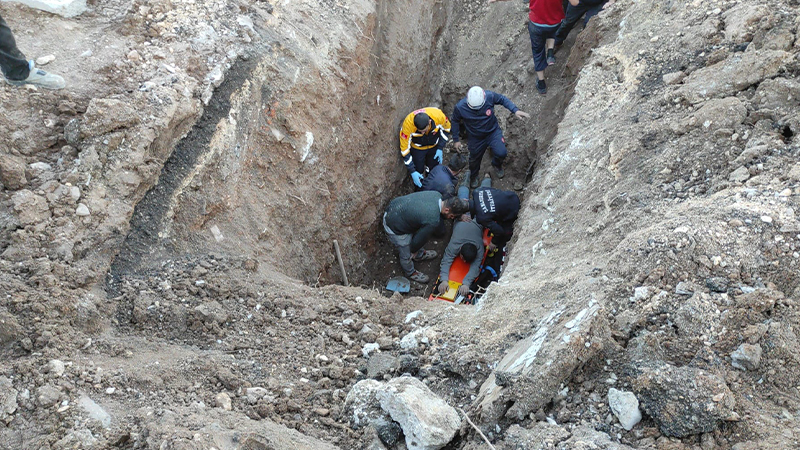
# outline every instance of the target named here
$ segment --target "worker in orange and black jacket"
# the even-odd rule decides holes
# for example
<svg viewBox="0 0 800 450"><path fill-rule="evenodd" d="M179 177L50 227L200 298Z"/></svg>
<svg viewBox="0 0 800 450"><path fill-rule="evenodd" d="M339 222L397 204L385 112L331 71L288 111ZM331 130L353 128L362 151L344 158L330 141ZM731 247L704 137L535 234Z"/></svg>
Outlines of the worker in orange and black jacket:
<svg viewBox="0 0 800 450"><path fill-rule="evenodd" d="M439 108L428 107L411 112L403 122L400 133L400 152L404 163L410 174L415 185L421 188L426 166L430 169L443 161L443 150L450 136L450 121Z"/></svg>

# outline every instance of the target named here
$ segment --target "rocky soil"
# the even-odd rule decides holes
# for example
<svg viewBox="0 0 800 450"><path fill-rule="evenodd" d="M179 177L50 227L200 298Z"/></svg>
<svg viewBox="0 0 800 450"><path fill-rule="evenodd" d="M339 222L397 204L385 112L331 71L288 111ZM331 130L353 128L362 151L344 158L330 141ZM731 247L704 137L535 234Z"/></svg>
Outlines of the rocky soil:
<svg viewBox="0 0 800 450"><path fill-rule="evenodd" d="M0 87L0 379L0 448L7 449L325 449L480 449L568 449L748 450L800 448L800 309L798 302L800 151L800 74L797 1L783 0L614 1L581 32L575 30L547 72L549 95L536 94L523 2L326 1L95 1L83 15L67 19L7 2L0 6L23 51L34 59L53 54L45 68L66 76L67 90ZM534 117L524 122L498 109L510 153L503 189L522 186L523 205L505 273L476 307L424 301L422 285L405 298L379 289L397 264L377 224L386 201L412 189L397 155L397 125L409 111L427 104L449 111L473 83L503 93ZM331 240L341 243L353 287L341 287Z"/></svg>

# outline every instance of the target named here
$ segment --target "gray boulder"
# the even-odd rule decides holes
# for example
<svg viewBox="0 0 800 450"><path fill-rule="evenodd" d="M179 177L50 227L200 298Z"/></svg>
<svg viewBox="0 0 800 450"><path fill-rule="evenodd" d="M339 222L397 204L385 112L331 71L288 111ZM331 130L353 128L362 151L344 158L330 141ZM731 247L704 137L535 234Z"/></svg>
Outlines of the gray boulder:
<svg viewBox="0 0 800 450"><path fill-rule="evenodd" d="M703 370L689 367L676 367L665 363L648 367L633 367L634 376L631 384L643 410L656 422L664 436L681 437L713 431L720 421L735 420L739 418L734 411L735 402L732 393L722 378Z"/></svg>
<svg viewBox="0 0 800 450"><path fill-rule="evenodd" d="M456 410L435 394L423 383L414 377L401 377L390 380L385 388L377 392L377 397L382 408L390 414L393 420L399 423L406 437L406 445L409 450L437 450L442 448L452 440L461 425L461 420Z"/></svg>
<svg viewBox="0 0 800 450"><path fill-rule="evenodd" d="M631 392L621 391L614 388L610 388L608 394L608 399L609 405L614 415L625 429L629 431L637 424L641 421L642 417L639 407L639 403L635 395Z"/></svg>
<svg viewBox="0 0 800 450"><path fill-rule="evenodd" d="M760 365L762 353L762 349L760 345L745 344L740 345L731 355L732 363L733 367L742 370L756 370Z"/></svg>

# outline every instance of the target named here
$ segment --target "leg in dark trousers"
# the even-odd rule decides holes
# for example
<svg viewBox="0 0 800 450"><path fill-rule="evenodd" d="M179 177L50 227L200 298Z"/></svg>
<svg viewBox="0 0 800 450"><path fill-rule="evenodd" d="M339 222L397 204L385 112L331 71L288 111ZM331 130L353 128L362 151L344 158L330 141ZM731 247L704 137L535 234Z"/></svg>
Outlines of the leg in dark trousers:
<svg viewBox="0 0 800 450"><path fill-rule="evenodd" d="M555 37L556 41L556 45L561 45L566 39L570 32L590 7L583 2L580 2L576 7L571 4L568 5L565 13L566 17L560 26Z"/></svg>
<svg viewBox="0 0 800 450"><path fill-rule="evenodd" d="M468 147L470 156L469 159L469 168L472 179L477 179L479 175L482 159L485 152L489 145L489 140L485 138L477 139L470 136L468 138Z"/></svg>
<svg viewBox="0 0 800 450"><path fill-rule="evenodd" d="M566 39L571 31L585 14L584 27L592 16L599 14L607 0L581 0L577 7L569 3L565 11L566 17L558 29L555 37L556 41L556 45L561 45Z"/></svg>
<svg viewBox="0 0 800 450"><path fill-rule="evenodd" d="M5 77L10 80L25 80L28 76L30 72L29 64L24 55L17 48L15 40L11 31L4 19L0 15L0 68Z"/></svg>
<svg viewBox="0 0 800 450"><path fill-rule="evenodd" d="M424 150L415 149L411 149L412 160L415 167L416 171L424 175L426 166L430 169L438 165L438 161L434 158L436 150L435 148Z"/></svg>
<svg viewBox="0 0 800 450"><path fill-rule="evenodd" d="M502 132L502 131L499 127L488 138L492 153L492 165L498 169L502 169L503 162L507 156L507 150Z"/></svg>

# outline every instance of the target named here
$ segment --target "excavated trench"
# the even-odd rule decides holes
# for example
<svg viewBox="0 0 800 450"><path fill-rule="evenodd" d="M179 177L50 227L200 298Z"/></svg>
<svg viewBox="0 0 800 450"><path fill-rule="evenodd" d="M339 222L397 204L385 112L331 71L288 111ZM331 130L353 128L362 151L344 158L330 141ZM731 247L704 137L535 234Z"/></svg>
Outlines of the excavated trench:
<svg viewBox="0 0 800 450"><path fill-rule="evenodd" d="M509 28L513 41L495 35L496 42L486 42L474 35L469 41L460 27L476 6L417 2L431 20L415 29L404 29L389 1L382 2L359 23L362 36L340 49L333 60L316 61L303 55L302 42L275 40L232 67L191 132L179 143L163 167L159 182L135 208L129 233L107 276L107 289L114 295L120 278L156 271L168 260L221 254L250 265L317 285L342 282L332 243L338 240L351 284L377 288L399 270L394 253L378 224L381 211L391 198L413 191L397 152L397 126L409 111L425 105L438 105L448 114L471 85L478 84L504 94L534 117L525 123L498 106L497 111L508 147L507 177L495 181L494 187L517 190L521 197L538 160L551 141L572 95L574 77L598 37L591 26L585 37L548 72L550 91L544 98L534 92L527 34ZM437 260L419 267L434 276ZM447 240L435 240L427 247L443 250ZM410 45L428 49L423 55L406 51ZM564 48L573 46L577 29ZM490 166L486 155L481 174ZM417 286L413 294L423 294L423 287ZM416 63L421 56L428 66ZM317 38L310 47L322 45Z"/></svg>

